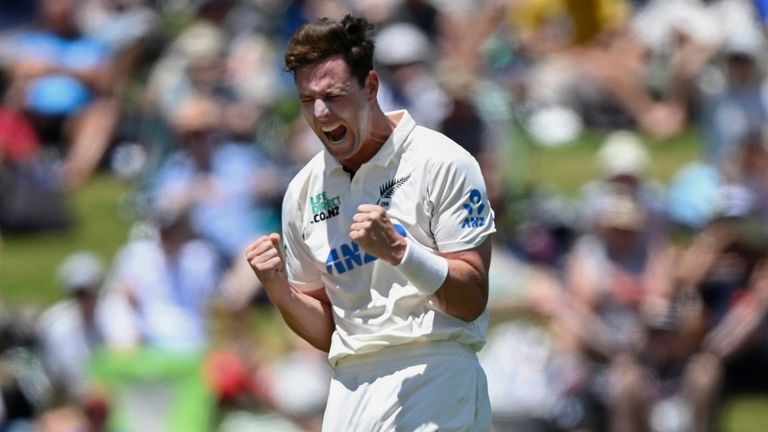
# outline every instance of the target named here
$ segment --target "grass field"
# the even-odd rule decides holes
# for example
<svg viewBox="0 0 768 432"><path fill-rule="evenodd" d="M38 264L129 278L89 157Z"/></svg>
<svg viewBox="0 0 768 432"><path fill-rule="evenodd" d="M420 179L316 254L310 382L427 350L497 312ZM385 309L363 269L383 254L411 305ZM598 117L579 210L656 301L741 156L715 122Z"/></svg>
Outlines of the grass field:
<svg viewBox="0 0 768 432"><path fill-rule="evenodd" d="M731 399L726 402L722 412L722 425L723 432L765 432L768 428L768 395L756 395L752 396L744 396Z"/></svg>
<svg viewBox="0 0 768 432"><path fill-rule="evenodd" d="M91 249L109 260L126 238L131 222L121 207L120 201L130 190L130 186L122 181L109 176L101 175L73 193L70 200L78 223L69 233L25 236L6 236L0 248L0 299L10 304L33 303L42 307L63 296L55 284L55 271L58 264L68 253L80 249ZM520 134L516 140L517 146L509 152L505 174L514 181L524 181L542 185L568 195L574 195L583 183L596 175L594 155L602 137L597 134L588 134L576 144L556 149L546 149L531 145ZM760 432L768 430L768 396L754 396L728 400L723 411L723 430L727 432ZM696 146L692 134L672 141L649 143L654 162L649 174L662 182L669 180L678 167L696 158Z"/></svg>
<svg viewBox="0 0 768 432"><path fill-rule="evenodd" d="M506 157L518 169L524 172L520 175L505 170L510 176L529 181L542 187L554 189L566 195L575 195L584 183L599 175L595 155L605 135L596 132L586 133L576 142L556 148L549 148L534 145L525 135L518 131L511 134L512 139L520 144L514 153L509 152ZM646 140L647 146L651 154L652 161L648 176L664 183L668 182L676 171L682 166L697 159L698 151L695 135L690 132L676 138L662 141ZM520 158L523 162L516 162L515 158Z"/></svg>
<svg viewBox="0 0 768 432"><path fill-rule="evenodd" d="M95 178L71 195L71 204L76 223L70 231L63 233L51 233L30 235L6 236L0 248L0 298L9 303L30 302L40 305L48 304L62 295L55 282L55 271L61 260L68 254L76 250L89 249L101 255L105 260L109 260L120 245L124 242L131 222L120 214L120 199L129 189L128 185L116 178L101 175Z"/></svg>

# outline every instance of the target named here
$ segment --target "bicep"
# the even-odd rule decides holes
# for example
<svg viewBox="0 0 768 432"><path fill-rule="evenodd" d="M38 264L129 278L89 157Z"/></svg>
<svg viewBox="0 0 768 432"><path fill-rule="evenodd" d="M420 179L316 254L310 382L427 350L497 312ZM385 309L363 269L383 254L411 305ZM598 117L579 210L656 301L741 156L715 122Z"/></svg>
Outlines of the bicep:
<svg viewBox="0 0 768 432"><path fill-rule="evenodd" d="M490 237L487 237L479 246L469 249L461 251L440 253L439 255L449 260L449 266L453 263L460 266L473 273L482 280L487 282L488 273L491 257L491 246L492 242Z"/></svg>

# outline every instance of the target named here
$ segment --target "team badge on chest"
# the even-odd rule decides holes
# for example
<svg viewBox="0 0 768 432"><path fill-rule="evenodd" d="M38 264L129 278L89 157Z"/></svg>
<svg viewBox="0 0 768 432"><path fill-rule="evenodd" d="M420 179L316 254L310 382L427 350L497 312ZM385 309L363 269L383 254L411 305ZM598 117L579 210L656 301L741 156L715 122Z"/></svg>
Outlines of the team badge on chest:
<svg viewBox="0 0 768 432"><path fill-rule="evenodd" d="M391 200L395 192L405 184L409 179L410 175L396 179L392 179L381 185L380 186L380 196L378 200L377 199L377 204L384 208L388 208L391 202Z"/></svg>

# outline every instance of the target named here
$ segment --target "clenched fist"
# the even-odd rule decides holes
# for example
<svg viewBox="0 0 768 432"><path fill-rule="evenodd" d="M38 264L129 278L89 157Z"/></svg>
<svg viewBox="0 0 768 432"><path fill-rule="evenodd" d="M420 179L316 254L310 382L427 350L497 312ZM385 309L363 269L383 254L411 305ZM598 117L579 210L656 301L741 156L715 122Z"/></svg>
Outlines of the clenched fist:
<svg viewBox="0 0 768 432"><path fill-rule="evenodd" d="M284 264L282 256L280 252L280 234L273 233L268 236L262 236L249 245L246 250L246 258L254 272L262 284L266 289L274 281L285 278L284 273Z"/></svg>
<svg viewBox="0 0 768 432"><path fill-rule="evenodd" d="M404 256L407 244L405 238L397 233L390 218L381 206L369 204L364 204L358 207L357 212L353 217L353 222L350 227L350 238L358 244L368 253L388 262L393 265L399 264Z"/></svg>

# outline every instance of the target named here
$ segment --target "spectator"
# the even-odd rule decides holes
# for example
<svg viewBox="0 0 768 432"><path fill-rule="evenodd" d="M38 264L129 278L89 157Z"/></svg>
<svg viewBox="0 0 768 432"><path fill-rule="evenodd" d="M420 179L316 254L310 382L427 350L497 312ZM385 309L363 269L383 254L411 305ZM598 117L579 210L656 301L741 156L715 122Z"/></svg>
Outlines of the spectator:
<svg viewBox="0 0 768 432"><path fill-rule="evenodd" d="M724 167L725 183L722 188L722 194L726 194L721 201L722 212L740 215L750 215L768 221L768 143L762 131L758 130L752 130L744 135L734 152L731 164Z"/></svg>
<svg viewBox="0 0 768 432"><path fill-rule="evenodd" d="M506 205L502 187L502 172L499 168L498 160L501 154L500 148L505 140L502 123L486 110L481 109L482 100L491 92L498 91L487 80L472 76L463 68L453 70L443 70L439 75L439 82L448 99L445 117L441 120L438 130L462 146L478 160L486 185L489 200L496 210L497 216L501 216Z"/></svg>
<svg viewBox="0 0 768 432"><path fill-rule="evenodd" d="M98 166L108 146L117 121L118 111L117 105L111 94L114 89L111 77L112 53L108 47L95 40L82 36L75 22L76 4L74 0L42 0L40 7L39 28L14 35L9 43L14 49L9 55L7 71L10 81L5 103L13 108L22 108L30 113L44 144L56 150L63 155L63 182L70 187L74 187L86 181Z"/></svg>
<svg viewBox="0 0 768 432"><path fill-rule="evenodd" d="M120 346L147 346L170 352L200 353L209 345L208 308L215 295L220 276L220 265L215 252L208 244L193 237L188 215L185 211L159 210L156 215L157 234L131 240L116 255L110 280L110 294L120 296L130 305L129 314L112 317L120 323L113 323L113 328L121 330L123 335L135 335L137 340L117 340Z"/></svg>
<svg viewBox="0 0 768 432"><path fill-rule="evenodd" d="M566 282L572 303L560 311L558 318L564 320L564 327L584 357L596 362L595 382L608 382L605 386L596 386L595 396L609 407L610 423L615 430L647 430L648 416L641 413L649 407L650 395L641 390L643 382L636 356L643 340L644 328L642 313L646 308L669 303L671 296L671 251L662 239L652 237L645 231L648 215L632 196L621 192L615 192L606 199L597 216L597 231L582 236L573 247L566 270Z"/></svg>
<svg viewBox="0 0 768 432"><path fill-rule="evenodd" d="M252 145L227 141L222 132L220 124L222 113L217 104L210 98L199 97L182 103L173 125L180 139L181 148L168 157L150 181L150 192L158 204L189 212L192 229L216 248L227 266L245 247L248 241L276 226L277 218L268 204L280 193L282 174Z"/></svg>
<svg viewBox="0 0 768 432"><path fill-rule="evenodd" d="M559 336L554 313L563 289L561 282L550 268L537 263L525 263L503 248L496 247L489 273L489 306L492 322L496 323L490 331L488 341L480 355L483 366L493 378L489 382L489 393L493 417L494 430L519 430L532 431L565 430L576 425L581 419L579 413L568 413L567 393L573 384L574 374L565 372L566 359Z"/></svg>
<svg viewBox="0 0 768 432"><path fill-rule="evenodd" d="M104 416L97 411L98 398L93 391L90 375L92 362L97 353L105 347L108 323L112 318L99 299L105 275L105 268L100 256L91 251L82 250L70 254L61 262L57 274L58 284L68 297L51 306L38 318L37 327L42 362L53 386L54 404L39 418L39 428L44 432L80 429L100 431L104 424Z"/></svg>
<svg viewBox="0 0 768 432"><path fill-rule="evenodd" d="M60 184L54 164L47 160L42 153L38 135L27 117L21 112L0 106L0 231L13 232L34 232L68 228L71 222L71 217L67 204L67 197Z"/></svg>
<svg viewBox="0 0 768 432"><path fill-rule="evenodd" d="M37 354L38 342L34 329L34 311L29 308L19 308L9 309L3 306L0 310L0 430L27 432L35 432L34 420L50 402L51 384Z"/></svg>
<svg viewBox="0 0 768 432"><path fill-rule="evenodd" d="M60 287L67 294L67 298L53 305L42 314L38 323L39 335L43 362L54 385L68 400L77 403L83 403L86 395L88 383L89 364L94 352L104 346L105 339L103 320L107 319L97 308L97 301L104 277L104 266L100 257L91 251L78 251L67 256L60 265L58 271L58 282Z"/></svg>
<svg viewBox="0 0 768 432"><path fill-rule="evenodd" d="M765 390L768 386L763 374L756 371L765 363L768 346L764 337L768 322L766 288L767 273L765 263L768 240L764 220L733 212L728 216L718 216L702 232L695 236L690 246L685 252L678 270L680 284L700 296L703 306L703 339L702 348L716 356L726 366L726 386L728 391Z"/></svg>
<svg viewBox="0 0 768 432"><path fill-rule="evenodd" d="M642 211L647 217L647 223L650 228L649 233L656 236L662 235L664 213L661 204L663 193L663 186L648 177L648 172L651 162L649 153L641 139L633 133L628 131L616 131L609 134L603 142L597 154L597 160L600 173L600 177L587 183L582 188L581 194L582 216L582 227L587 230L592 230L596 228L593 224L599 220L599 213L606 200L610 200L614 191L620 191L628 194L642 207Z"/></svg>
<svg viewBox="0 0 768 432"><path fill-rule="evenodd" d="M413 114L415 120L426 127L437 129L449 113L450 100L431 70L430 57L433 49L429 40L423 32L412 24L396 23L382 29L377 36L374 59L382 68L382 85L378 96L384 110L406 109Z"/></svg>
<svg viewBox="0 0 768 432"><path fill-rule="evenodd" d="M701 107L702 115L700 126L705 134L705 147L703 151L704 160L722 169L737 157L740 143L751 138L754 130L759 130L768 119L768 98L765 91L765 77L763 72L765 43L761 32L745 29L742 33L727 41L722 51L724 66L724 76L720 76L720 85L709 85L703 90ZM718 83L716 71L710 71L709 81Z"/></svg>
<svg viewBox="0 0 768 432"><path fill-rule="evenodd" d="M128 49L149 35L156 27L159 17L157 12L151 6L149 0L82 0L78 6L76 17L79 26L85 34L110 46L116 52Z"/></svg>

